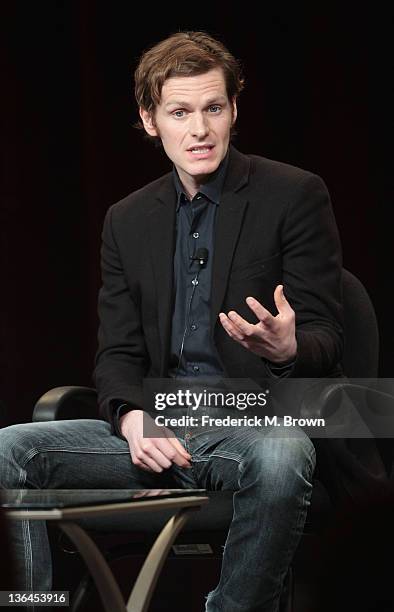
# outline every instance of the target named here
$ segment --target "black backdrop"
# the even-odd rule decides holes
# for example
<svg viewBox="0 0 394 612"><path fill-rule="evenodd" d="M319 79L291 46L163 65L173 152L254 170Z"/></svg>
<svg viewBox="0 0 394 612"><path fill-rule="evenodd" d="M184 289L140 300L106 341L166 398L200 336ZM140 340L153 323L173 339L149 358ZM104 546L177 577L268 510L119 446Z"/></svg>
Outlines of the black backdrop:
<svg viewBox="0 0 394 612"><path fill-rule="evenodd" d="M96 301L99 284L99 251L102 220L109 205L170 168L162 152L153 148L132 125L138 119L132 95L132 72L143 49L178 29L203 29L220 38L243 63L247 86L239 102L238 135L234 144L243 152L259 154L309 169L321 175L329 187L343 244L344 265L362 279L375 304L382 338L380 375L392 377L394 368L392 308L392 230L389 217L393 201L392 114L392 15L377 8L335 9L272 8L272 3L260 3L262 14L244 4L217 3L169 4L160 16L152 2L138 8L131 2L23 2L3 4L1 10L2 41L1 66L1 209L0 218L1 288L0 397L6 404L5 423L29 421L34 402L45 390L61 384L90 384L97 329Z"/></svg>

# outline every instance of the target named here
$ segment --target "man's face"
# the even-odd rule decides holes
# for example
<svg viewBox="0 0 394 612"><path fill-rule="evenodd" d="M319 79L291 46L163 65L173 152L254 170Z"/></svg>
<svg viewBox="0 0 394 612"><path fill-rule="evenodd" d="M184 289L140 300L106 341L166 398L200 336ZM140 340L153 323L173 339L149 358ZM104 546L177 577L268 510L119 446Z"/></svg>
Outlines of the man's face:
<svg viewBox="0 0 394 612"><path fill-rule="evenodd" d="M166 153L175 165L181 180L185 186L201 184L207 176L215 171L226 154L229 144L231 127L235 121L237 112L235 100L228 99L223 71L218 67L198 76L174 77L167 79L162 88L160 104L156 107L153 118L145 109L139 109L147 134L160 137Z"/></svg>

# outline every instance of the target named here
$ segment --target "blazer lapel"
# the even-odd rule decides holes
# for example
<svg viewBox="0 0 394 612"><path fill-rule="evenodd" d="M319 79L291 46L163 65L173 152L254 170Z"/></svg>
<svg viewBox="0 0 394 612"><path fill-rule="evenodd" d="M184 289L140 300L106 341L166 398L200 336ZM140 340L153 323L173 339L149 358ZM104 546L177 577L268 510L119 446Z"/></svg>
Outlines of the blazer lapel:
<svg viewBox="0 0 394 612"><path fill-rule="evenodd" d="M218 315L225 296L234 252L247 206L246 194L239 191L248 182L250 163L249 158L238 152L235 148L231 146L229 163L222 196L218 210L215 231L215 245L213 267L211 301L211 332L213 337L215 327L218 322Z"/></svg>
<svg viewBox="0 0 394 612"><path fill-rule="evenodd" d="M163 182L157 194L157 200L150 214L149 231L150 249L156 292L158 323L161 346L161 375L164 375L170 347L170 335L173 305L173 264L175 245L176 190L173 184L172 173L163 178Z"/></svg>

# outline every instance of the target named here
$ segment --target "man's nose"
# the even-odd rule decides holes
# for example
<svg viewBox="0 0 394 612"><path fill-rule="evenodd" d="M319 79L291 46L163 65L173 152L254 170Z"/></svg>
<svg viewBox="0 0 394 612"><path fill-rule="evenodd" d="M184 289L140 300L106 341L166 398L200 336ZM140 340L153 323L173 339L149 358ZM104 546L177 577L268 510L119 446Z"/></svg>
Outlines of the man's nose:
<svg viewBox="0 0 394 612"><path fill-rule="evenodd" d="M209 130L207 118L205 117L203 113L195 113L191 118L189 127L191 135L195 137L202 138L208 134Z"/></svg>

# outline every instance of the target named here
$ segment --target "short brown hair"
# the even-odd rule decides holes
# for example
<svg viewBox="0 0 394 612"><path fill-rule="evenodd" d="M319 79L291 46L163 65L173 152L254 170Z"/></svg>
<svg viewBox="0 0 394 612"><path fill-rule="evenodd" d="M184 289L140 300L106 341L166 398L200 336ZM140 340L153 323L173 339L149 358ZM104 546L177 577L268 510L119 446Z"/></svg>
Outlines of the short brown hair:
<svg viewBox="0 0 394 612"><path fill-rule="evenodd" d="M160 102L163 84L169 78L177 76L197 76L215 68L222 68L226 84L226 89L229 100L239 95L243 88L244 82L239 61L231 54L223 44L205 32L199 31L186 31L176 33L165 39L143 53L134 75L135 81L135 96L138 106L153 114L156 107ZM136 127L142 128L142 122L137 122Z"/></svg>

